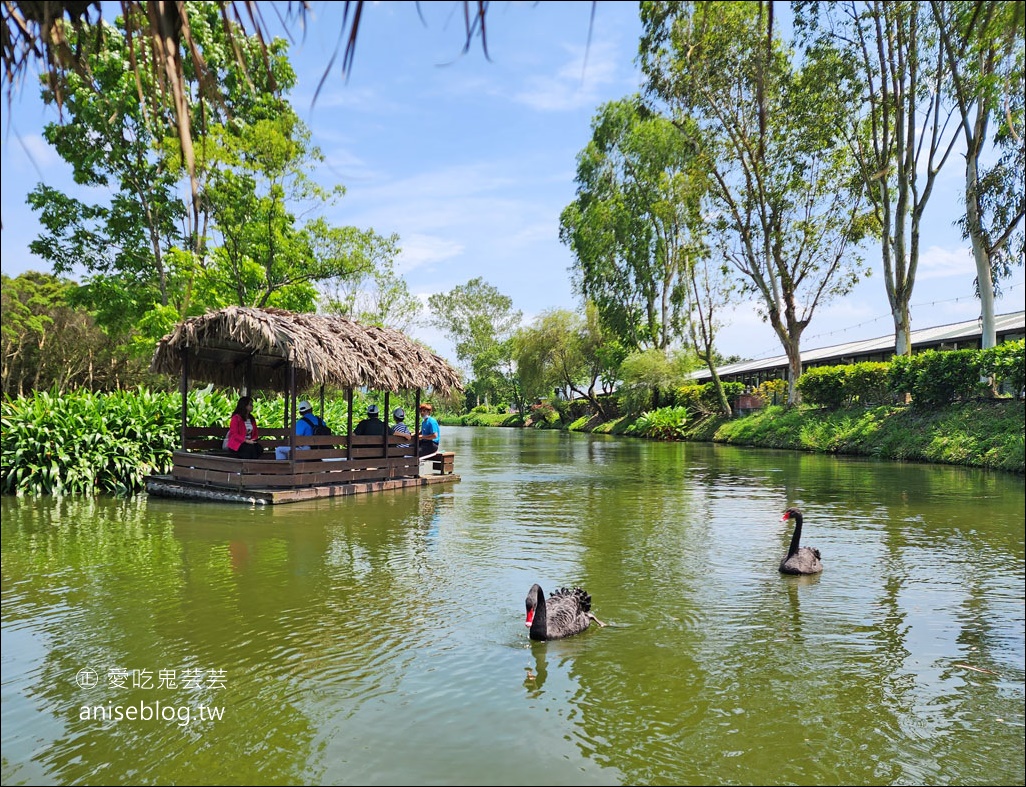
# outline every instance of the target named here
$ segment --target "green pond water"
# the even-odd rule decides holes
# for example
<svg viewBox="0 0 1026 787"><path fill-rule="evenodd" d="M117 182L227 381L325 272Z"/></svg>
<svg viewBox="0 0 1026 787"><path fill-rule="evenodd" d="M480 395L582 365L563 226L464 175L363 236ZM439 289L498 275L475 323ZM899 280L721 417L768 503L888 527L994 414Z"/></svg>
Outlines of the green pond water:
<svg viewBox="0 0 1026 787"><path fill-rule="evenodd" d="M443 428L444 448L455 451L460 483L271 507L140 498L2 499L2 779L4 784L975 784L1024 784L1024 609L1026 505L1023 477L969 469L526 430ZM607 625L558 642L532 643L526 636L524 598L535 581L547 591L579 584L592 594L594 612ZM815 577L782 577L777 569L793 530L780 514L792 504L805 510L804 544L820 548L825 570Z"/></svg>

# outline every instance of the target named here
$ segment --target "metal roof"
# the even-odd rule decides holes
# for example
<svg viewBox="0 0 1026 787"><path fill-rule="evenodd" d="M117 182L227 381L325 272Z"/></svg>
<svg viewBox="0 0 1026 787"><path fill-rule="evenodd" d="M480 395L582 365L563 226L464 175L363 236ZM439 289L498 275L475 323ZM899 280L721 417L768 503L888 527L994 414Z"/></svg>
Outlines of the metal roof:
<svg viewBox="0 0 1026 787"><path fill-rule="evenodd" d="M895 341L894 333L877 338L856 341L800 352L803 366L811 364L824 365L828 363L849 363L857 361L863 357L882 354L893 354ZM971 341L979 341L982 334L979 319L912 331L911 342L913 352L934 348L944 344L964 344ZM739 362L718 367L717 374L721 377L730 377L788 367L787 355L779 355L772 358ZM1026 332L1026 311L1020 311L995 316L995 326L998 337L1020 335ZM691 373L691 378L698 380L712 379L708 368Z"/></svg>

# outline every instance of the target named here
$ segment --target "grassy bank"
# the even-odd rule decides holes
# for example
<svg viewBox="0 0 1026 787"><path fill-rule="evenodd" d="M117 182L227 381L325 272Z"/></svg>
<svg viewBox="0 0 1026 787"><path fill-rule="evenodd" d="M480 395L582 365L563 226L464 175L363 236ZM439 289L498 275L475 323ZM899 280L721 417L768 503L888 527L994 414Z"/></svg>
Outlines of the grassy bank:
<svg viewBox="0 0 1026 787"><path fill-rule="evenodd" d="M782 407L768 407L751 415L730 419L713 416L688 421L680 437L685 440L719 442L735 445L866 456L884 459L954 464L1006 471L1021 474L1026 473L1026 449L1023 444L1026 431L1026 410L1022 402L1010 400L964 402L928 412L897 406L862 407L832 410L804 407L788 410ZM636 419L627 417L605 422L583 419L563 428L556 424L549 427L579 431L640 436L635 428ZM471 425L522 426L514 416L477 415Z"/></svg>

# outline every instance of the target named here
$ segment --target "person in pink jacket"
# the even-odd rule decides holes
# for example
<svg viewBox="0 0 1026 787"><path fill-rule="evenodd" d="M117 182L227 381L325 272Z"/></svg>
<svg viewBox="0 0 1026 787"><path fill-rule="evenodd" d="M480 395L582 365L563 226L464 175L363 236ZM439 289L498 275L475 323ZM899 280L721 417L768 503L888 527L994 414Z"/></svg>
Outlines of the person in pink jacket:
<svg viewBox="0 0 1026 787"><path fill-rule="evenodd" d="M227 440L227 447L230 454L234 457L245 459L253 459L260 458L264 450L264 446L258 441L259 434L255 419L252 415L253 405L252 397L244 396L239 399L231 418Z"/></svg>

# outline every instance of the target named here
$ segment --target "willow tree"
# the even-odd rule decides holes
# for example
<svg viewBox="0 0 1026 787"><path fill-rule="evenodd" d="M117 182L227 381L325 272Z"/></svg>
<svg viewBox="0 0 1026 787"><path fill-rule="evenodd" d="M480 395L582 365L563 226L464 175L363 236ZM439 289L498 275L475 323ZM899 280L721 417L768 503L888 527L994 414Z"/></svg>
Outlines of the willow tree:
<svg viewBox="0 0 1026 787"><path fill-rule="evenodd" d="M843 119L840 131L848 141L862 186L870 203L879 237L884 282L895 331L895 354L910 354L912 325L910 307L920 255L921 226L937 177L958 141L958 124L951 122L954 108L943 87L948 82L949 70L941 49L939 32L928 4L911 1L847 2L806 5L797 18L800 28L814 44L809 57L840 57L849 67L853 86L863 98L861 111Z"/></svg>
<svg viewBox="0 0 1026 787"><path fill-rule="evenodd" d="M515 335L514 358L526 398L544 397L557 390L567 399L576 396L588 401L595 413L605 421L611 416L607 402L602 395L610 393L619 365L624 356L615 340L605 341L594 304L587 304L584 315L567 310L555 309L542 312L530 326L520 329Z"/></svg>
<svg viewBox="0 0 1026 787"><path fill-rule="evenodd" d="M594 302L605 325L628 348L655 348L663 351L685 334L686 281L692 257L702 248L700 206L707 183L707 172L696 162L694 141L663 117L649 110L637 96L604 104L593 119L591 140L577 158L577 196L561 213L560 238L574 253L572 272L574 286L585 302Z"/></svg>
<svg viewBox="0 0 1026 787"><path fill-rule="evenodd" d="M721 254L738 273L742 293L755 297L756 306L778 336L788 360L788 403L799 401L796 383L802 371L800 340L818 305L851 289L863 270L855 246L865 232L861 189L850 180L851 162L844 140L835 133L843 116L851 111L850 97L840 92L833 63L821 60L799 68L775 32L771 2L646 2L642 4L643 35L639 53L649 93L662 103L676 123L697 123L707 141L701 150L712 176L712 222Z"/></svg>

